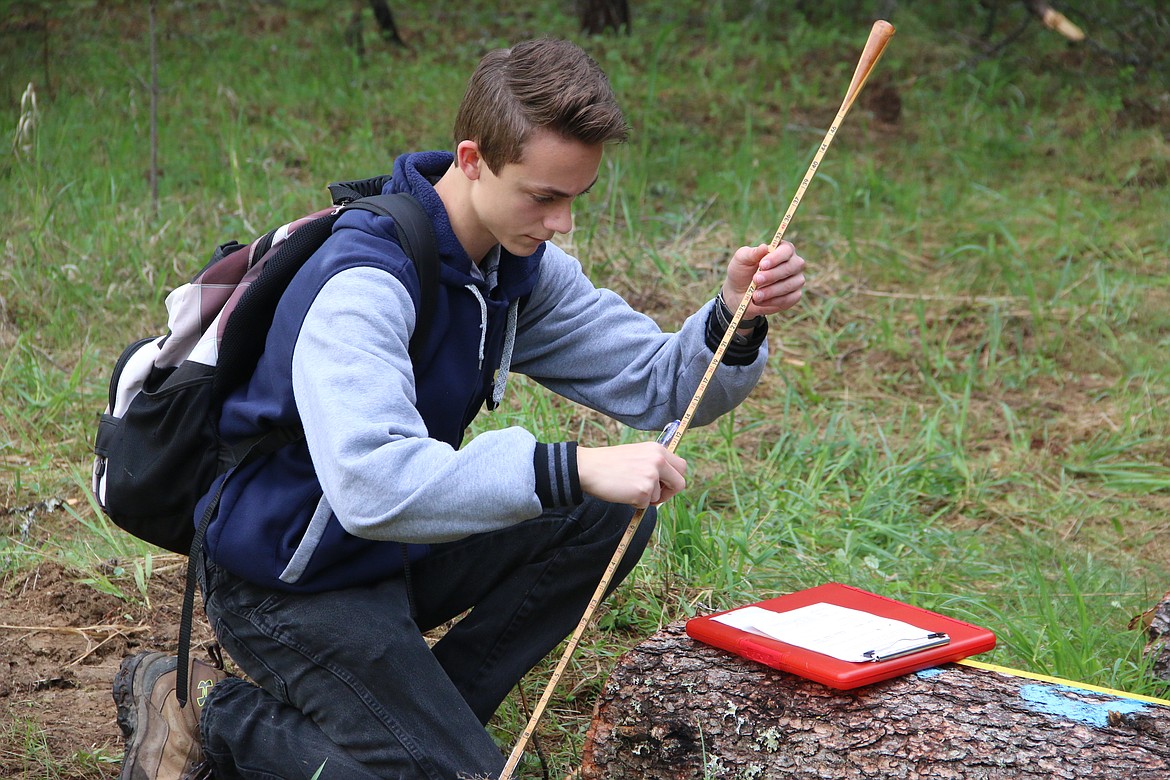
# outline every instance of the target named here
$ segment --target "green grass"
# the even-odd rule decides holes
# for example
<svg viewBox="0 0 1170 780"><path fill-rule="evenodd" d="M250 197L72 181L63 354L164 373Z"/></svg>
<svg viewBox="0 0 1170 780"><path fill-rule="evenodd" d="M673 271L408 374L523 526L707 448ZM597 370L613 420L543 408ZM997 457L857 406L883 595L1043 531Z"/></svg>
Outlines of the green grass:
<svg viewBox="0 0 1170 780"><path fill-rule="evenodd" d="M830 580L843 581L991 627L1001 639L992 663L1158 696L1128 622L1170 587L1165 535L1170 498L1170 367L1170 263L1166 68L1120 67L1091 47L1071 48L1036 25L995 57L978 53L983 20L934 6L897 9L897 35L835 141L787 234L810 262L806 300L773 322L773 360L760 387L734 415L683 440L692 486L663 509L653 547L584 643L543 732L555 767L571 767L607 663L664 622ZM843 95L871 20L829 4L811 16L746 2L713 4L637 2L634 34L583 39L557 3L497 17L493 4L394 3L411 50L386 49L370 31L362 60L341 42L350 11L325 12L308 0L281 4L160 4L160 198L156 214L148 189L149 103L145 5L103 4L50 24L47 83L37 14L0 24L0 128L14 139L26 85L34 82L39 110L34 128L0 162L0 474L0 508L71 496L77 520L72 542L22 537L14 514L0 537L0 576L48 558L65 561L99 588L148 599L151 551L110 527L83 497L88 452L110 365L126 342L164 326L162 298L201 266L213 245L289 219L321 204L327 181L386 172L398 151L449 146L448 129L464 82L483 50L544 32L579 39L608 70L634 130L630 143L607 154L600 182L578 206L571 244L592 276L672 327L714 292L731 248L769 240ZM475 431L519 423L546 440L631 441L642 438L516 379L506 406L477 420ZM903 108L895 126L877 122L866 99L884 89L896 90ZM508 744L525 720L519 703L509 700L494 727ZM543 676L526 682L530 704L539 697ZM124 563L113 575L97 564L113 556Z"/></svg>

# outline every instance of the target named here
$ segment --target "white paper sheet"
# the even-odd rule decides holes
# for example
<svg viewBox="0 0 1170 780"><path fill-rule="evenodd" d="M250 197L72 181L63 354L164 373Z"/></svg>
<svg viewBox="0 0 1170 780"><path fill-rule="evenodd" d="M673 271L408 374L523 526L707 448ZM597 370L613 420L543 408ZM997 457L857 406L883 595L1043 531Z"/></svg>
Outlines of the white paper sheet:
<svg viewBox="0 0 1170 780"><path fill-rule="evenodd" d="M881 617L867 612L822 602L784 612L776 612L753 606L737 609L711 619L738 629L774 639L850 662L878 661L945 643L947 639L945 634L935 633L904 622Z"/></svg>

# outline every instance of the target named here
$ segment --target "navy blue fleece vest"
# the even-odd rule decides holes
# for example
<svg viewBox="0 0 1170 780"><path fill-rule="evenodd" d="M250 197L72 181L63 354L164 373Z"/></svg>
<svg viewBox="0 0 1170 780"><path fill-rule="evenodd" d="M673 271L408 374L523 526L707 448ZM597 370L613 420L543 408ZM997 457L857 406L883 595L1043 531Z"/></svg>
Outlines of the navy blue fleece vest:
<svg viewBox="0 0 1170 780"><path fill-rule="evenodd" d="M405 548L413 559L426 554L426 546L368 540L351 536L332 515L307 567L294 582L280 579L309 525L323 494L303 439L239 470L225 487L217 517L209 525L205 545L212 559L237 575L263 585L286 590L321 591L377 581L402 569ZM470 263L452 235L437 229L442 261L439 292L431 332L414 367L418 409L432 437L458 448L469 425L492 392L492 379L500 364L509 304L529 294L536 281L542 249L528 258L501 257L497 287L490 292L466 272ZM316 295L332 276L352 266L367 266L385 270L399 279L419 306L419 284L412 264L397 245L392 219L353 210L339 218L332 236L301 271L281 300L261 358L251 381L227 398L221 420L221 432L229 441L253 436L270 427L299 425L291 381L292 354L301 325ZM394 242L393 252L379 257L360 251L371 235ZM487 306L487 327L482 368L479 359L482 319L481 301L464 285L476 283ZM411 186L425 207L432 212L438 196ZM404 190L401 157L388 191Z"/></svg>

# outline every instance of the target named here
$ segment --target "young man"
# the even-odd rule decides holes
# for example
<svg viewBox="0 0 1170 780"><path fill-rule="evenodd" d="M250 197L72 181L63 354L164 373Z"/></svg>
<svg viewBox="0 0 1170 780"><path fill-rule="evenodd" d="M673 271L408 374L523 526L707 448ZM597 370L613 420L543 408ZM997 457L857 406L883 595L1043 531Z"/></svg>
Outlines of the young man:
<svg viewBox="0 0 1170 780"><path fill-rule="evenodd" d="M575 627L635 508L660 504L685 487L686 461L653 441L609 447L543 442L518 426L484 433L464 442L464 432L481 407L498 405L509 370L529 375L550 390L641 430L656 431L683 413L730 319L724 300L736 305L754 278L758 292L694 419L703 425L742 401L765 369L767 315L795 305L801 294L804 262L791 248L743 247L731 257L721 293L671 334L586 278L577 261L548 240L572 229L572 203L596 182L605 144L625 140L627 128L604 73L582 50L566 41L536 40L487 54L473 75L455 123L455 151L410 154L397 158L388 191L409 191L431 216L442 259L439 299L429 338L413 364L408 354L420 286L389 219L354 210L339 218L332 237L297 276L283 298L256 373L225 405L220 428L228 439L251 436L271 426L303 425L306 438L239 470L224 488L218 515L208 529L202 582L206 611L220 641L250 681L199 667L187 711L174 708L174 658L152 653L127 660L114 688L128 745L122 777L153 777L164 764L225 778L311 777L368 778L498 777L505 758L484 727L507 693ZM636 563L654 526L650 511L617 574L615 585ZM431 648L422 633L462 616Z"/></svg>

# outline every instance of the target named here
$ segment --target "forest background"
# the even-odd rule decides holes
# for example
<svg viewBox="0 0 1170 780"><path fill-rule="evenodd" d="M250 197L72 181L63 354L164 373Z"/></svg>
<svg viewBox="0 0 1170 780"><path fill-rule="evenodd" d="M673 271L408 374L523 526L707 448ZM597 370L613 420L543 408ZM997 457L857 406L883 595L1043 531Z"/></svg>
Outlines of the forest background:
<svg viewBox="0 0 1170 780"><path fill-rule="evenodd" d="M604 606L541 728L545 757L554 775L573 768L595 695L616 657L667 622L836 580L993 628L1000 645L982 660L1141 694L1165 695L1129 622L1170 589L1167 510L1170 506L1170 189L1169 11L1159 2L1068 3L1060 7L1089 37L1071 44L1015 2L857 3L677 2L634 0L628 30L584 35L570 3L391 2L401 43L384 41L366 4L310 2L0 2L0 126L8 139L0 165L0 678L0 775L24 777L114 777L122 750L107 686L119 659L137 649L171 644L182 560L138 542L107 523L88 494L90 447L114 360L127 342L165 329L164 295L201 268L215 244L252 235L325 205L327 182L387 172L399 152L450 146L449 127L467 77L484 51L538 34L572 38L607 69L634 131L628 144L608 151L597 187L576 205L577 230L563 241L598 284L615 289L671 330L713 294L732 248L769 241L842 98L873 19L884 15L899 31L827 155L787 234L809 261L807 295L797 310L773 318L769 371L746 404L712 427L690 431L679 449L692 468L689 490L663 508L654 543L633 576ZM478 419L474 431L521 424L548 441L623 442L647 438L515 380L505 406ZM511 745L524 721L518 696L492 722L502 744ZM531 703L548 677L545 667L524 683Z"/></svg>

